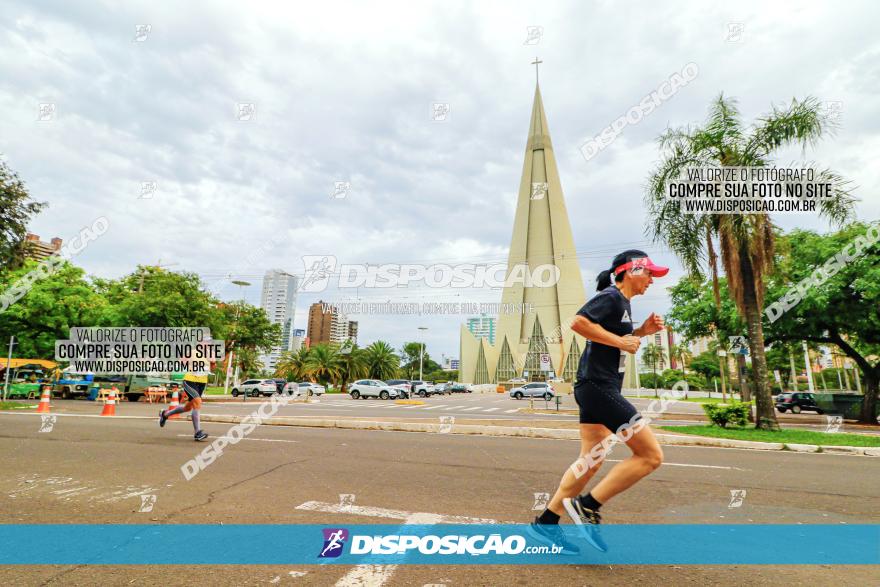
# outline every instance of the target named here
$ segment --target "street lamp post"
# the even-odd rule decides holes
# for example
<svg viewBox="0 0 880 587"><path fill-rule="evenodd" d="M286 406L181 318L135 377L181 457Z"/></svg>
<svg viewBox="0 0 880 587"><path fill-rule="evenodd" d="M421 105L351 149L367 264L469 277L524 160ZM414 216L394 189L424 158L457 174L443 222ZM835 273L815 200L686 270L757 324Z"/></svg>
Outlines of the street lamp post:
<svg viewBox="0 0 880 587"><path fill-rule="evenodd" d="M244 303L244 288L251 285L249 282L237 280L231 282L241 288L241 301L237 308L233 328L233 339L230 343L224 387L224 395L228 394L228 385L234 357L235 335L240 314L241 307Z"/></svg>
<svg viewBox="0 0 880 587"><path fill-rule="evenodd" d="M423 340L420 351L420 363L419 380L421 381L423 378L423 361L424 351L425 345ZM428 327L417 327L421 331L426 331Z"/></svg>

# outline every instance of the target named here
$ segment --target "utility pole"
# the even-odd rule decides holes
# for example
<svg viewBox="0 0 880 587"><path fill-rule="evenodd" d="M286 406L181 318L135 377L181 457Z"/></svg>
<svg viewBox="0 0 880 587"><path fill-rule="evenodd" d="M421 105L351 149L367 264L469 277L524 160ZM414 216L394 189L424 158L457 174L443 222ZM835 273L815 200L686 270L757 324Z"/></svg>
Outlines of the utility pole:
<svg viewBox="0 0 880 587"><path fill-rule="evenodd" d="M228 359L224 384L224 395L228 394L229 379L234 357L235 335L240 315L241 306L244 304L244 288L251 285L249 282L237 280L233 280L232 283L240 287L242 299L236 310L235 321L233 327L233 339L230 343L229 353L227 353ZM245 393L245 402L247 397Z"/></svg>
<svg viewBox="0 0 880 587"><path fill-rule="evenodd" d="M420 375L419 380L421 381L423 377L423 361L424 351L425 345L423 340L420 351L420 369L419 373ZM421 331L426 331L428 327L417 327Z"/></svg>
<svg viewBox="0 0 880 587"><path fill-rule="evenodd" d="M11 356L13 347L15 343L15 337L11 335L10 339L8 355L5 376L3 396L3 400L6 400L8 391L11 361Z"/></svg>

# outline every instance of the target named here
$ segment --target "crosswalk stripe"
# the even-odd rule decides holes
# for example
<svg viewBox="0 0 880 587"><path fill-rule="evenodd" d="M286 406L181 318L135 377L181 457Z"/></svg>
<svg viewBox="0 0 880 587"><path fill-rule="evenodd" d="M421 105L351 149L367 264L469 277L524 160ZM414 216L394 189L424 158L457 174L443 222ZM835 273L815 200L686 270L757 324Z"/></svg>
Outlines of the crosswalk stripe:
<svg viewBox="0 0 880 587"><path fill-rule="evenodd" d="M491 412L501 409L499 408L487 408L489 409L487 409L483 410L487 412Z"/></svg>
<svg viewBox="0 0 880 587"><path fill-rule="evenodd" d="M445 407L448 406L445 404L441 404L437 405L427 407L425 407L422 409L429 410Z"/></svg>
<svg viewBox="0 0 880 587"><path fill-rule="evenodd" d="M477 407L471 407L463 409L462 411L471 411L483 409L479 406L475 406Z"/></svg>
<svg viewBox="0 0 880 587"><path fill-rule="evenodd" d="M509 409L511 410L507 410L503 413L513 413L518 411L518 409Z"/></svg>
<svg viewBox="0 0 880 587"><path fill-rule="evenodd" d="M450 411L448 410L458 409L466 407L466 405L461 405L457 406L454 406L446 408L444 408L444 411Z"/></svg>

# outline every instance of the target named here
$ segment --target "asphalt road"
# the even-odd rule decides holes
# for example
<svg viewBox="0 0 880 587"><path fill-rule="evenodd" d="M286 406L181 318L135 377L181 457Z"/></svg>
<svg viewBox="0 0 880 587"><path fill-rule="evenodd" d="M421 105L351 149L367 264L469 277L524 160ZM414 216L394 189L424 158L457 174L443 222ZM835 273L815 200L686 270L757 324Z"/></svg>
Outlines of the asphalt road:
<svg viewBox="0 0 880 587"><path fill-rule="evenodd" d="M171 422L164 430L148 419L61 416L50 432L39 432L40 418L31 414L0 414L0 450L5 457L0 483L0 502L6 523L319 523L323 524L392 523L381 513L390 510L528 522L537 492L551 492L577 452L577 443L569 441L261 426L188 483L179 468L204 446L191 442L192 427L188 421ZM666 463L653 475L603 508L606 523L880 523L877 501L880 469L870 457L682 447L665 447ZM877 568L828 566L574 566L526 567L400 566L393 568L253 566L196 567L172 565L153 567L123 566L67 566L9 567L0 569L0 580L14 585L249 585L272 584L333 585L589 585L593 584L702 585L876 585ZM333 510L341 494L354 494L357 514ZM240 545L206 544L201 548L284 548L280 545ZM731 490L746 490L746 498L739 508L729 508ZM152 512L140 512L143 496L156 495ZM204 427L214 437L230 426L210 423ZM169 553L169 560L185 561L185 553ZM624 448L610 457L613 461L627 456Z"/></svg>
<svg viewBox="0 0 880 587"><path fill-rule="evenodd" d="M416 399L424 405L401 405L392 400L367 399L353 400L347 395L331 394L322 396L316 403L292 402L279 408L277 416L386 419L390 418L409 421L436 420L444 416L452 416L456 421L533 422L538 427L544 422L565 422L574 427L578 420L577 415L571 411L577 408L572 396L560 396L560 412L556 412L554 403L536 399L532 402L527 399L517 400L501 394L455 394ZM700 404L682 401L672 404L659 418L663 425L690 425L706 421ZM268 398L252 398L245 401L207 401L203 409L204 414L245 416ZM66 400L52 399L52 408L56 413L99 414L103 404L81 400ZM826 417L803 413L798 415L787 415L781 420L784 427L823 431L827 429ZM153 417L164 404L148 404L142 401L137 403L121 402L117 407L117 414L124 415ZM837 431L844 432L878 434L880 430L844 423ZM652 396L627 398L638 408L644 411L655 401ZM541 413L530 413L530 406ZM23 404L35 404L32 400Z"/></svg>

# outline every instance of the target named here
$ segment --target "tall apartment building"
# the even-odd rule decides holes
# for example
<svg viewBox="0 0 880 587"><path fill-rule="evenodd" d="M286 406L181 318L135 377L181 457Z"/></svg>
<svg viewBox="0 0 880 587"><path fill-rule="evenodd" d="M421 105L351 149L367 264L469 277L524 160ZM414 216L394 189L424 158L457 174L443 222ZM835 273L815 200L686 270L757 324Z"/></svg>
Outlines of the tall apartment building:
<svg viewBox="0 0 880 587"><path fill-rule="evenodd" d="M358 323L354 321L349 321L346 315L341 313L338 307L332 304L320 301L311 305L309 310L308 331L309 346L325 343L336 343L341 344L348 340L357 341Z"/></svg>
<svg viewBox="0 0 880 587"><path fill-rule="evenodd" d="M41 241L39 236L31 233L27 233L25 239L25 257L36 261L40 261L59 251L62 247L63 241L61 238L55 237L48 243Z"/></svg>
<svg viewBox="0 0 880 587"><path fill-rule="evenodd" d="M266 272L263 279L263 285L261 297L261 306L270 322L281 325L282 334L280 344L262 358L265 368L274 371L281 353L292 350L293 326L296 304L296 295L299 283L297 276L285 272L279 269L274 269Z"/></svg>
<svg viewBox="0 0 880 587"><path fill-rule="evenodd" d="M479 317L468 318L466 326L468 330L476 339L484 338L487 339L490 345L494 345L496 332L496 318L482 313Z"/></svg>

